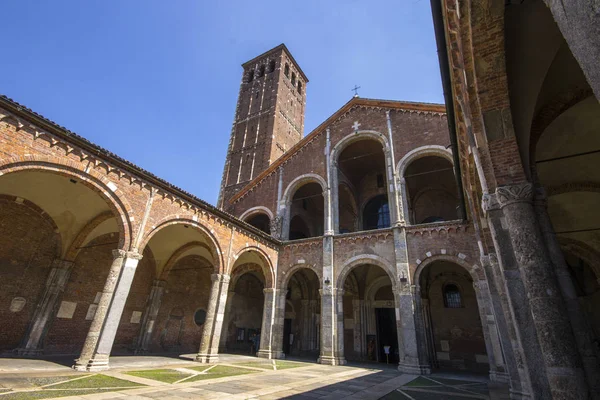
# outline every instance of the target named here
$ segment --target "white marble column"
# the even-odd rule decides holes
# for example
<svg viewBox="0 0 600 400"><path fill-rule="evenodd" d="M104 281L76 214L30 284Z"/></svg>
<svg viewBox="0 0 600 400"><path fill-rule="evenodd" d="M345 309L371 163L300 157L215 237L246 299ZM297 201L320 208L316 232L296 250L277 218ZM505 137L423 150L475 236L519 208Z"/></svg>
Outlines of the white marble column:
<svg viewBox="0 0 600 400"><path fill-rule="evenodd" d="M343 316L343 296L344 290L327 285L322 289L320 289L321 299L321 336L320 355L318 361L319 363L329 365L343 365L347 363L344 357Z"/></svg>
<svg viewBox="0 0 600 400"><path fill-rule="evenodd" d="M109 357L120 320L137 266L142 255L136 252L129 252L122 250L113 250L113 261L93 320L80 356L75 362L74 369L82 371L94 371L105 370L109 368Z"/></svg>
<svg viewBox="0 0 600 400"><path fill-rule="evenodd" d="M161 303L162 298L166 285L166 281L156 279L153 283L149 297L147 301L146 308L143 319L142 318L141 330L135 352L135 354L143 354L148 352L157 318Z"/></svg>
<svg viewBox="0 0 600 400"><path fill-rule="evenodd" d="M205 323L204 322L203 333L200 348L195 360L204 363L211 363L218 362L219 357L218 352L227 301L230 280L230 276L225 274L211 274L212 284Z"/></svg>
<svg viewBox="0 0 600 400"><path fill-rule="evenodd" d="M24 344L17 351L19 355L26 356L37 356L43 353L42 345L44 337L48 330L49 324L54 317L61 296L67 284L70 275L73 262L61 260L54 260L46 284L44 291L41 297L38 301L37 306L28 330L22 342Z"/></svg>

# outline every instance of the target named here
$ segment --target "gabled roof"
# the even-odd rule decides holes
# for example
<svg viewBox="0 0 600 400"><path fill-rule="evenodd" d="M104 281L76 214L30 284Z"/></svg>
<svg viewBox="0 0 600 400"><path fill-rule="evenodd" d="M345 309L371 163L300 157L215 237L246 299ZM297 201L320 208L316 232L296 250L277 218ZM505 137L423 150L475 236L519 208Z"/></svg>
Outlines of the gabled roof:
<svg viewBox="0 0 600 400"><path fill-rule="evenodd" d="M296 61L287 47L283 43L263 53L244 63L242 65L244 68L249 65L253 63L257 60L262 58L272 53L278 52L283 49L294 64L304 79L305 83L309 82L308 78L302 70L300 66Z"/></svg>
<svg viewBox="0 0 600 400"><path fill-rule="evenodd" d="M228 201L232 204L250 190L255 185L272 173L315 137L342 115L355 106L377 107L402 110L442 113L446 113L446 104L402 101L362 98L358 97L354 97L344 105L316 128L297 143L245 186Z"/></svg>

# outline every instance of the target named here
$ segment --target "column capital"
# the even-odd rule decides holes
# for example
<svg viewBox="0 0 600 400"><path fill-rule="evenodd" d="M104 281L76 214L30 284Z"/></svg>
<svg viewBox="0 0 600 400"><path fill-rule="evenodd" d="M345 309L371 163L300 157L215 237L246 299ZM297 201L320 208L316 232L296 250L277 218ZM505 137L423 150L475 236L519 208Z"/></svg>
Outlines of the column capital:
<svg viewBox="0 0 600 400"><path fill-rule="evenodd" d="M533 185L528 182L519 184L502 186L497 188L495 193L488 193L483 195L482 200L482 209L486 212L492 210L497 210L514 203L531 203L533 199Z"/></svg>
<svg viewBox="0 0 600 400"><path fill-rule="evenodd" d="M268 294L268 293L272 293L276 295L280 292L282 292L282 290L281 289L271 288L264 288L263 291L263 293Z"/></svg>
<svg viewBox="0 0 600 400"><path fill-rule="evenodd" d="M67 270L70 270L74 264L74 262L61 259L56 259L52 261L52 268Z"/></svg>
<svg viewBox="0 0 600 400"><path fill-rule="evenodd" d="M231 278L231 276L227 274L222 274L214 273L216 274L211 274L211 278L212 282L218 281L219 282L229 282Z"/></svg>
<svg viewBox="0 0 600 400"><path fill-rule="evenodd" d="M152 286L155 287L162 287L166 286L166 280L159 279L155 279L153 282Z"/></svg>
<svg viewBox="0 0 600 400"><path fill-rule="evenodd" d="M326 295L343 295L345 291L341 288L336 288L329 286L319 289L319 293L321 296Z"/></svg>
<svg viewBox="0 0 600 400"><path fill-rule="evenodd" d="M121 249L115 249L112 251L113 257L114 259L123 258L127 258L141 260L143 257L143 255L135 251L128 251Z"/></svg>

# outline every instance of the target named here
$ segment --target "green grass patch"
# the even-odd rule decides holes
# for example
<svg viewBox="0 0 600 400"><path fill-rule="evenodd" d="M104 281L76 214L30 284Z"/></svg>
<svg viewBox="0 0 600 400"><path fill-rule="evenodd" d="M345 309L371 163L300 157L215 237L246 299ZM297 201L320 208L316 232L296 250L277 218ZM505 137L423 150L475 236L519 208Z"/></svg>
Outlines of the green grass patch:
<svg viewBox="0 0 600 400"><path fill-rule="evenodd" d="M197 375L190 378L183 382L190 382L209 379L213 379L232 376L254 373L258 371L253 371L249 369L243 368L234 367L218 365L211 369L204 374Z"/></svg>
<svg viewBox="0 0 600 400"><path fill-rule="evenodd" d="M127 375L130 375L143 378L150 379L167 383L173 383L189 376L191 376L191 374L186 373L171 369L156 369L154 370L146 370L134 371L126 372Z"/></svg>
<svg viewBox="0 0 600 400"><path fill-rule="evenodd" d="M420 376L415 379L411 381L404 385L404 386L408 387L429 386L427 387L436 386L441 386L441 385L426 378L421 376Z"/></svg>
<svg viewBox="0 0 600 400"><path fill-rule="evenodd" d="M84 389L99 388L126 387L133 387L146 386L144 385L121 379L101 374L97 374L84 378L51 386L52 389L76 389L80 388Z"/></svg>
<svg viewBox="0 0 600 400"><path fill-rule="evenodd" d="M189 367L186 369L196 370L194 371L202 372L207 369L213 366L214 365L202 365L204 366L194 367Z"/></svg>
<svg viewBox="0 0 600 400"><path fill-rule="evenodd" d="M82 377L79 375L71 375L69 376L56 376L40 377L36 377L26 378L27 383L33 386L44 386L77 378Z"/></svg>
<svg viewBox="0 0 600 400"><path fill-rule="evenodd" d="M24 392L16 392L2 395L0 398L3 400L30 400L52 398L71 396L84 395L90 394L111 392L111 390L93 389L81 389L79 390L44 390Z"/></svg>
<svg viewBox="0 0 600 400"><path fill-rule="evenodd" d="M306 366L308 365L305 363L296 362L288 361L276 361L277 370L284 369L294 368Z"/></svg>
<svg viewBox="0 0 600 400"><path fill-rule="evenodd" d="M269 370L273 370L273 366L271 362L253 361L252 362L248 362L236 363L234 365L242 367L260 368L262 369Z"/></svg>

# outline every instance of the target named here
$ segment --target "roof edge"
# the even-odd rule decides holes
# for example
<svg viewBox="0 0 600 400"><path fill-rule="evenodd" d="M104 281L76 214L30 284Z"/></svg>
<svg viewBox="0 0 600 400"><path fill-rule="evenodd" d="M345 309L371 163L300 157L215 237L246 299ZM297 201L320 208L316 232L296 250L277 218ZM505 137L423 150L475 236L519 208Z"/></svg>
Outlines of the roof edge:
<svg viewBox="0 0 600 400"><path fill-rule="evenodd" d="M285 44L281 42L281 44L271 49L264 52L248 61L245 62L240 66L244 67L269 54L276 52L280 50L284 50L295 65L305 81L305 83L310 82L308 78L301 68L299 64L295 59Z"/></svg>
<svg viewBox="0 0 600 400"><path fill-rule="evenodd" d="M375 107L383 107L404 110L409 110L441 113L446 115L446 104L436 103L415 102L353 97L339 109L291 148L266 169L228 200L231 205L246 193L259 182L271 173L286 161L326 127L328 125L353 106L359 105Z"/></svg>

